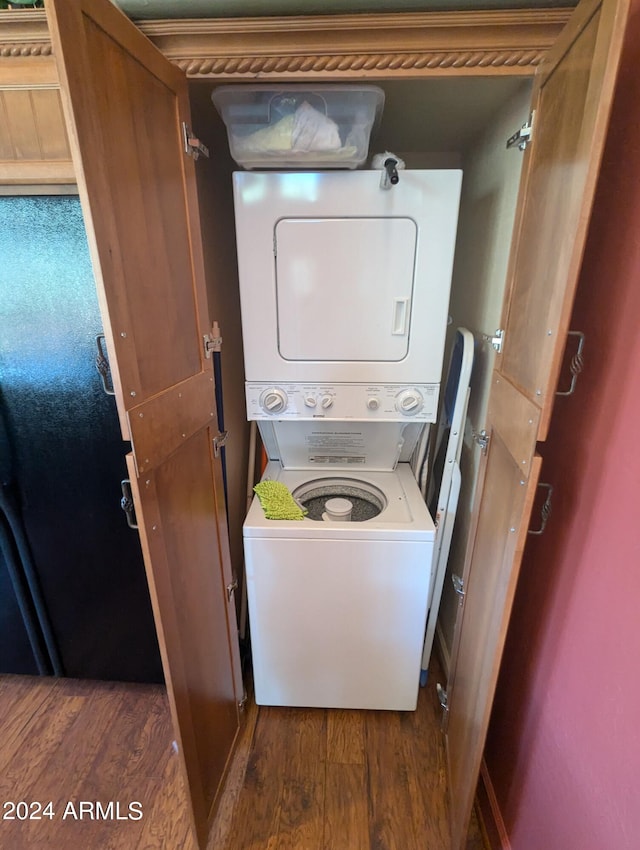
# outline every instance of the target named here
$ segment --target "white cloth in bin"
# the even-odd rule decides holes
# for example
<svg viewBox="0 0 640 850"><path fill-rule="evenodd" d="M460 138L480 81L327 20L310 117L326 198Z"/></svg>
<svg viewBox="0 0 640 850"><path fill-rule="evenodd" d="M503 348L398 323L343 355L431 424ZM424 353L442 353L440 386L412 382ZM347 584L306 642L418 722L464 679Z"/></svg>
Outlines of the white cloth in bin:
<svg viewBox="0 0 640 850"><path fill-rule="evenodd" d="M338 127L334 121L313 107L305 101L290 115L284 117L271 126L262 128L247 136L235 138L235 146L241 152L266 154L290 151L303 153L340 151L342 147Z"/></svg>
<svg viewBox="0 0 640 850"><path fill-rule="evenodd" d="M296 110L294 114L294 124L292 132L292 151L325 151L336 150L341 147L341 140L336 123L305 101Z"/></svg>

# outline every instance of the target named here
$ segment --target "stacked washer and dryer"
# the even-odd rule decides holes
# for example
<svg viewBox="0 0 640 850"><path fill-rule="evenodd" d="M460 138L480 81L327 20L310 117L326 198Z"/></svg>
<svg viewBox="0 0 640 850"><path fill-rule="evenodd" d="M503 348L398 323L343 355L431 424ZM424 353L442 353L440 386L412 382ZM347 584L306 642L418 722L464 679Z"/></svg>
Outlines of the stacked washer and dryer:
<svg viewBox="0 0 640 850"><path fill-rule="evenodd" d="M408 710L416 708L426 619L433 585L434 524L408 463L426 427L436 420L462 174L459 170L404 170L391 188L380 171L240 172L233 174L248 418L257 421L269 460L263 478L283 482L308 513L303 520L268 520L258 499L254 499L244 525L245 563L256 702L265 705Z"/></svg>

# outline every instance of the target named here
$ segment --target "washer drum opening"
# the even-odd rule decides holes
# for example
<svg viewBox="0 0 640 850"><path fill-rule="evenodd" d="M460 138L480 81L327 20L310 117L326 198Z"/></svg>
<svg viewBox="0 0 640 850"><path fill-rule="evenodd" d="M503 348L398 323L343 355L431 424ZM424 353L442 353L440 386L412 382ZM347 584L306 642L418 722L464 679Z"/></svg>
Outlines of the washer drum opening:
<svg viewBox="0 0 640 850"><path fill-rule="evenodd" d="M334 498L348 499L352 504L351 522L364 522L376 517L387 507L387 501L382 491L378 488L365 482L353 479L336 478L317 479L307 482L294 490L292 496L308 511L307 518L316 521L323 521L323 514L327 500Z"/></svg>

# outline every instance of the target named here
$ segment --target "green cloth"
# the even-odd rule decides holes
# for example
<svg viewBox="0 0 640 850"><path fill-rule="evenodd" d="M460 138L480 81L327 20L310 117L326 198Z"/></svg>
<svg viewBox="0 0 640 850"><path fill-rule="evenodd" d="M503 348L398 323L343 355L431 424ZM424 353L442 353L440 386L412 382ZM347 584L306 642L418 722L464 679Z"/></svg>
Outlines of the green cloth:
<svg viewBox="0 0 640 850"><path fill-rule="evenodd" d="M308 512L297 504L289 490L282 482L266 480L259 483L253 488L259 499L267 519L293 520L302 520Z"/></svg>

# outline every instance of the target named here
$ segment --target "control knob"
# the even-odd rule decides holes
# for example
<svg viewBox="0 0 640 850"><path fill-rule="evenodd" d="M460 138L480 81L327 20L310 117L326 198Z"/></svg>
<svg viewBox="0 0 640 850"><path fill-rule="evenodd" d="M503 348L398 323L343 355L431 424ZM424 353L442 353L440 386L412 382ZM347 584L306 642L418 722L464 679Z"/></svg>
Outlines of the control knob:
<svg viewBox="0 0 640 850"><path fill-rule="evenodd" d="M410 416L415 415L421 411L423 406L423 396L417 389L407 389L399 393L396 398L396 409L404 415Z"/></svg>
<svg viewBox="0 0 640 850"><path fill-rule="evenodd" d="M376 397L369 397L366 404L368 409L374 411L379 409L380 403L379 399Z"/></svg>
<svg viewBox="0 0 640 850"><path fill-rule="evenodd" d="M278 387L273 387L264 391L260 398L260 403L262 408L266 413L273 414L280 413L286 408L288 400L286 392Z"/></svg>
<svg viewBox="0 0 640 850"><path fill-rule="evenodd" d="M320 403L322 408L325 409L332 407L333 403L333 397L330 395L324 395L320 397Z"/></svg>

